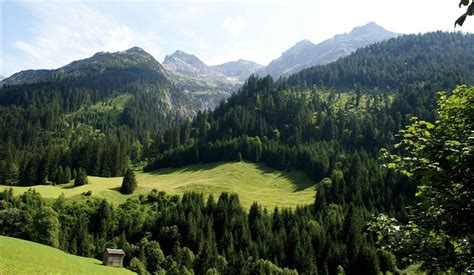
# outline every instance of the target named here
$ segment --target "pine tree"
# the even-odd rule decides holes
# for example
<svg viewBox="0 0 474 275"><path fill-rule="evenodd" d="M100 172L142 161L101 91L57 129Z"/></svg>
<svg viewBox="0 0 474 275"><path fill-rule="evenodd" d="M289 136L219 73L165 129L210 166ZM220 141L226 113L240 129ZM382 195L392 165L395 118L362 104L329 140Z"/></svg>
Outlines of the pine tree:
<svg viewBox="0 0 474 275"><path fill-rule="evenodd" d="M123 179L122 185L120 190L122 194L132 194L136 188L137 187L137 183L135 177L134 171L132 169L128 169Z"/></svg>
<svg viewBox="0 0 474 275"><path fill-rule="evenodd" d="M322 211L326 208L326 199L325 194L326 192L323 184L322 184L318 187L315 199L314 208L314 210L317 214L317 212Z"/></svg>
<svg viewBox="0 0 474 275"><path fill-rule="evenodd" d="M80 186L88 184L88 180L86 172L84 169L80 168L77 172L74 182L74 186Z"/></svg>
<svg viewBox="0 0 474 275"><path fill-rule="evenodd" d="M68 183L71 179L71 171L70 167L66 167L64 170L63 178L61 179L61 183Z"/></svg>

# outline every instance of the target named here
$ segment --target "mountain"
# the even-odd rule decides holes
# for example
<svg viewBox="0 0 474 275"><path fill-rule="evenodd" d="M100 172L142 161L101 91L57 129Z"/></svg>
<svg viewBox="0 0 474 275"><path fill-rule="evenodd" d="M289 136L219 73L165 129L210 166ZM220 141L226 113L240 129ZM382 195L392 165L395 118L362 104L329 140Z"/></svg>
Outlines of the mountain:
<svg viewBox="0 0 474 275"><path fill-rule="evenodd" d="M82 70L88 70L88 73L94 74L103 72L103 70L111 69L134 68L146 68L159 73L164 73L164 69L162 65L154 59L155 58L139 47L133 47L124 51L111 53L105 52L101 52L97 53L90 58L75 61L57 70L60 73L71 73Z"/></svg>
<svg viewBox="0 0 474 275"><path fill-rule="evenodd" d="M318 44L314 44L307 40L300 41L281 55L278 59L271 61L269 65L257 72L258 74L263 76L269 74L275 78L282 76L287 76L303 69L317 65L326 64L334 61L341 57L346 56L358 49L383 40L398 36L398 34L388 31L375 23L371 22L363 26L356 27L349 33L337 35L330 39L324 41Z"/></svg>
<svg viewBox="0 0 474 275"><path fill-rule="evenodd" d="M18 84L33 83L49 77L53 75L53 70L45 70L41 69L43 70L25 70L14 74L9 77L3 79L1 84L10 85L14 84Z"/></svg>
<svg viewBox="0 0 474 275"><path fill-rule="evenodd" d="M215 65L211 67L216 71L229 78L233 78L243 82L252 74L259 70L263 68L264 66L254 62L240 59L236 61L227 62L219 65Z"/></svg>
<svg viewBox="0 0 474 275"><path fill-rule="evenodd" d="M178 50L171 55L166 56L163 62L163 66L168 70L187 76L197 78L202 78L215 77L217 73L214 71L197 57L195 55L189 54L179 50Z"/></svg>
<svg viewBox="0 0 474 275"><path fill-rule="evenodd" d="M80 60L74 61L69 64L57 69L49 70L27 70L16 73L4 80L1 84L8 85L23 84L47 81L53 78L62 78L71 76L86 75L92 75L101 74L106 70L132 68L147 68L162 74L164 73L164 68L149 54L139 47L134 47L125 51L112 53L104 52L100 52L93 55L92 57Z"/></svg>
<svg viewBox="0 0 474 275"><path fill-rule="evenodd" d="M251 144L240 144L243 146L232 146L229 142L233 139L247 143L247 138L258 136L261 140L249 142L263 147L258 150L269 149L272 141L290 146L335 139L344 142L353 139L347 146L352 149L366 135L365 151L394 140L386 135L393 135L398 129L385 129L401 123L410 121L404 115L415 114L422 119L434 120L435 114L431 112L435 107L437 92L451 90L458 84L474 85L474 75L470 70L474 65L474 34L436 32L422 35L405 35L368 46L330 64L316 66L275 82L270 79L257 76L249 77L238 93L232 95L225 104L219 105L211 114L202 114L194 119L195 126L207 125L205 119L210 124L209 137L199 137L209 143L207 147L198 141L193 144L200 153L196 162L223 161L237 157L239 151L249 149L248 153L254 160L263 162L270 166L278 160L282 161L281 166L287 167L288 156L260 158L250 149ZM157 157L158 167L169 164L174 167L181 162L187 164L193 163L192 158L180 159L177 155L186 155L194 150L186 151L178 146L174 156L165 145L161 159ZM383 106L396 118L389 123L376 115ZM369 125L377 125L381 127L377 133L370 131L354 133L366 129ZM352 125L364 116L374 121L370 123L360 120L361 126ZM319 112L320 108L327 109L329 118ZM371 100L366 102L359 98L363 95ZM350 95L339 95L338 93L352 91ZM377 134L381 140L376 143L373 139ZM370 113L364 113L366 108L370 108ZM315 172L308 168L310 174ZM322 178L314 178L317 182Z"/></svg>
<svg viewBox="0 0 474 275"><path fill-rule="evenodd" d="M309 68L292 75L288 79L288 83L293 86L308 87L315 85L321 87L330 87L341 91L355 88L369 90L376 89L384 91L419 89L437 91L449 89L453 89L455 85L462 84L474 85L474 76L471 72L474 67L474 34L467 34L435 32L422 35L404 35L359 49L350 55L329 64Z"/></svg>
<svg viewBox="0 0 474 275"><path fill-rule="evenodd" d="M241 60L228 62L220 65L209 66L194 55L178 50L172 54L166 56L163 62L163 65L167 70L172 71L181 75L207 81L216 82L222 85L232 85L241 84L246 78L259 69L263 67L263 66L254 62L250 61Z"/></svg>
<svg viewBox="0 0 474 275"><path fill-rule="evenodd" d="M17 160L24 165L31 163L36 167L36 162L42 159L42 148L46 150L58 150L58 155L69 160L59 165L72 169L86 168L89 175L112 176L122 175L130 159L130 153L134 144L142 144L162 131L196 115L200 111L215 107L223 99L229 96L232 90L223 90L217 85L176 74L167 70L150 55L140 48L135 47L125 51L110 53L104 52L96 53L92 57L76 61L55 70L32 70L18 73L2 82L0 89L0 148L10 139L8 145L13 154L24 154L24 158ZM52 182L65 182L58 178L35 178L23 173L14 182L18 181L29 184ZM90 161L104 161L100 169L88 169ZM94 151L97 158L91 159L89 153L79 154L85 148Z"/></svg>
<svg viewBox="0 0 474 275"><path fill-rule="evenodd" d="M256 73L263 76L269 74L276 78L280 76L287 76L303 69L322 64L326 64L334 61L341 57L348 55L357 49L387 39L398 36L398 34L388 31L375 23L371 22L363 26L355 27L350 33L337 35L316 45L308 40L302 40L286 51L279 58L274 60L266 67L252 61L240 60L228 62L219 65L209 66L193 54L189 54L179 50L170 55L166 56L163 62L163 66L168 70L184 76L227 84L243 83L250 74Z"/></svg>
<svg viewBox="0 0 474 275"><path fill-rule="evenodd" d="M27 84L52 81L59 79L91 76L96 77L106 74L112 71L128 72L127 77L133 78L134 77L140 78L140 74L145 70L147 74L154 73L157 78L165 78L172 83L176 89L184 93L188 93L199 99L201 107L188 109L186 112L191 115L202 109L212 108L218 104L221 99L225 98L231 93L236 90L236 83L209 81L207 82L176 74L172 71L167 70L149 54L139 47L133 47L127 50L113 53L105 52L96 53L92 57L81 60L74 61L69 64L57 69L49 70L28 70L13 74L12 76L3 80L1 85L10 85ZM193 63L197 60L191 57L189 62Z"/></svg>

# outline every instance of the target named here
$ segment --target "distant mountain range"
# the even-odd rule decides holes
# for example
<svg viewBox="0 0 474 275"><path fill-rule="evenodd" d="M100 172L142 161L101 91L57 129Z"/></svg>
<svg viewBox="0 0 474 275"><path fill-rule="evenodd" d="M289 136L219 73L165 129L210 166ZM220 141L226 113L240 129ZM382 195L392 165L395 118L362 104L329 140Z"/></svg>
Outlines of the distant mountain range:
<svg viewBox="0 0 474 275"><path fill-rule="evenodd" d="M217 71L229 78L238 79L236 80L244 81L253 73L264 67L264 66L254 62L240 59L236 61L229 62L219 65L217 65L210 67Z"/></svg>
<svg viewBox="0 0 474 275"><path fill-rule="evenodd" d="M335 61L340 58L348 55L358 49L380 41L392 38L400 35L386 30L382 27L373 22L362 26L356 27L349 33L336 35L332 38L324 41L318 44L314 44L307 40L301 41L286 51L278 58L270 62L268 66L256 72L261 76L269 74L275 78L282 76L288 76L303 69L318 65L326 64Z"/></svg>
<svg viewBox="0 0 474 275"><path fill-rule="evenodd" d="M115 84L124 83L112 94L116 96L127 92L125 87L142 87L146 84L148 90L159 96L168 110L172 110L182 117L189 117L204 109L214 108L221 100L226 98L238 88L238 84L227 81L206 80L183 76L172 71L167 70L149 54L139 47L134 47L127 50L113 53L105 52L96 53L92 57L75 61L58 69L46 70L30 70L22 71L4 79L1 83L2 87L15 86L21 87L29 84L38 83L42 85L62 85L68 81L76 84L82 82L88 85L96 85L91 83L108 81Z"/></svg>
<svg viewBox="0 0 474 275"><path fill-rule="evenodd" d="M251 61L240 60L229 62L220 65L210 66L207 65L197 57L179 50L170 55L167 55L163 61L163 65L166 69L180 74L186 76L196 78L208 78L225 82L242 82L250 75L264 66Z"/></svg>
<svg viewBox="0 0 474 275"><path fill-rule="evenodd" d="M236 90L239 84L246 80L251 74L270 75L275 78L282 76L288 76L303 69L318 65L326 64L348 55L358 49L374 43L398 36L399 34L388 31L375 23L371 22L363 26L356 27L349 33L339 34L318 44L313 43L308 40L302 40L286 51L278 58L272 61L266 66L250 61L243 60L233 61L218 65L210 66L206 64L196 56L179 50L170 55L166 56L162 64L155 61L156 70L161 70L172 80L184 86L187 90L197 92L218 90L225 93L229 93ZM69 73L77 69L85 62L101 62L113 57L110 53L98 53L91 58L74 62L56 70L28 70L17 73L3 80L1 84L29 83L34 82L60 74ZM129 53L142 54L149 62L153 57L138 47L134 47L122 53ZM134 60L129 57L125 57L124 64L132 64ZM117 58L125 55L118 53L112 54Z"/></svg>
<svg viewBox="0 0 474 275"><path fill-rule="evenodd" d="M308 40L302 40L286 51L278 58L272 61L266 66L261 65L251 61L240 60L225 63L220 65L208 66L196 56L179 50L172 54L165 57L163 65L166 69L188 77L217 80L222 82L233 81L244 82L251 74L255 73L264 76L269 74L275 78L282 76L288 76L303 69L318 65L326 64L348 55L358 49L374 43L398 36L399 34L388 31L375 23L371 22L363 26L356 27L349 33L335 35L333 38L324 41L318 44L313 43Z"/></svg>

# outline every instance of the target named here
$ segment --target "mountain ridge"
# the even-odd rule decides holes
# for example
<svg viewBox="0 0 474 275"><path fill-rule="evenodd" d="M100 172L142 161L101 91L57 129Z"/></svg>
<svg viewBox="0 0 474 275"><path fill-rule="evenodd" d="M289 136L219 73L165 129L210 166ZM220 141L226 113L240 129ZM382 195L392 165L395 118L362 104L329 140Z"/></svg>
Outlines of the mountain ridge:
<svg viewBox="0 0 474 275"><path fill-rule="evenodd" d="M186 76L201 79L210 79L226 83L242 83L250 75L259 69L264 66L255 62L241 59L235 61L231 61L216 65L208 65L198 57L196 55L187 53L181 50L177 50L172 55L166 55L162 64L168 70Z"/></svg>
<svg viewBox="0 0 474 275"><path fill-rule="evenodd" d="M243 82L253 73L260 69L264 67L264 66L255 62L242 59L238 59L240 60L226 62L222 64L211 66L211 67L219 72L229 78L233 78Z"/></svg>
<svg viewBox="0 0 474 275"><path fill-rule="evenodd" d="M2 81L2 84L6 85L23 84L33 83L46 80L53 77L64 76L82 71L90 74L95 73L103 73L103 71L111 68L138 67L145 67L160 73L164 73L164 67L152 56L139 47L133 47L127 50L115 52L98 52L90 57L73 61L56 69L49 69L27 70L16 73Z"/></svg>
<svg viewBox="0 0 474 275"><path fill-rule="evenodd" d="M365 25L354 27L349 33L337 34L331 38L315 44L306 39L298 42L292 47L287 50L278 58L273 60L263 69L256 72L263 76L269 74L275 78L282 76L288 76L303 69L318 65L326 64L335 61L339 58L348 55L357 49L381 41L400 35L393 32L388 31L374 22L371 22Z"/></svg>
<svg viewBox="0 0 474 275"><path fill-rule="evenodd" d="M362 26L356 26L349 33L337 34L331 38L315 44L307 39L302 40L283 52L281 56L273 60L266 66L254 62L241 59L210 66L195 55L177 49L173 54L166 55L161 65L156 59L141 48L136 46L120 52L111 53L105 52L99 52L88 58L74 61L57 69L49 70L27 70L16 73L0 82L4 85L19 83L30 83L59 74L73 71L88 63L101 62L112 62L118 58L125 58L124 65L132 65L139 61L152 66L156 71L165 71L192 78L196 81L205 81L221 87L225 90L236 91L235 86L244 82L250 75L255 73L263 76L269 74L275 78L282 76L288 76L301 70L317 65L327 64L351 53L357 49L387 39L400 35L389 31L374 22L370 22Z"/></svg>
<svg viewBox="0 0 474 275"><path fill-rule="evenodd" d="M180 74L191 77L199 78L214 77L215 72L207 65L196 56L192 54L189 54L181 50L177 50L172 54L166 56L163 62L163 66L168 70L173 71Z"/></svg>

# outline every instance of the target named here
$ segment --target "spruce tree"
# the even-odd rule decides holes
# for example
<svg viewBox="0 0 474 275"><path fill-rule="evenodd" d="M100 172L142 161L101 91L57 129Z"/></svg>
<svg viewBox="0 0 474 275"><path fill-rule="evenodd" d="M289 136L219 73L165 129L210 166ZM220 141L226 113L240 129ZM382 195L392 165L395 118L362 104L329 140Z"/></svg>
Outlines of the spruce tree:
<svg viewBox="0 0 474 275"><path fill-rule="evenodd" d="M122 185L120 190L122 194L132 194L136 188L137 187L137 183L135 177L134 171L132 169L128 169L123 179Z"/></svg>
<svg viewBox="0 0 474 275"><path fill-rule="evenodd" d="M74 181L74 186L80 186L88 184L88 181L86 172L83 168L79 168L79 169L76 174Z"/></svg>
<svg viewBox="0 0 474 275"><path fill-rule="evenodd" d="M71 179L71 171L70 167L66 167L64 170L63 179L62 177L61 183L68 183Z"/></svg>

